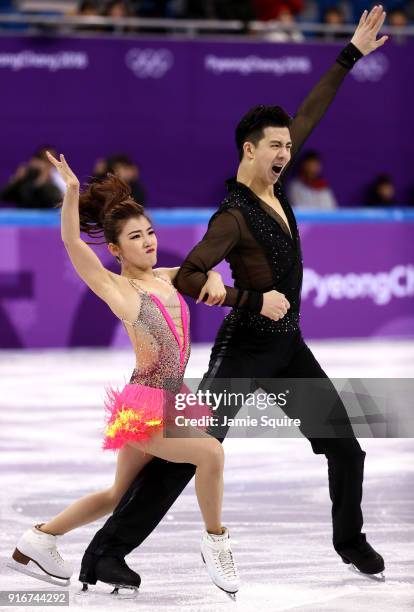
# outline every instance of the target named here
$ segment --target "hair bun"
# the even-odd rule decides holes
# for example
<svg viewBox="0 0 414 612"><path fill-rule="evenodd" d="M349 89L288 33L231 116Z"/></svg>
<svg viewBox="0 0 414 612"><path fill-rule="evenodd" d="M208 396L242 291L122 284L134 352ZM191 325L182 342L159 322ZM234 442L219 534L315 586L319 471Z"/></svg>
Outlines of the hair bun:
<svg viewBox="0 0 414 612"><path fill-rule="evenodd" d="M93 180L80 195L79 202L80 230L93 237L103 234L111 241L108 237L113 235L108 228L117 226L117 222L130 217L144 214L144 208L131 197L131 189L128 183L115 175L108 173L104 178Z"/></svg>
<svg viewBox="0 0 414 612"><path fill-rule="evenodd" d="M90 186L91 195L99 205L100 203L99 219L102 223L107 214L110 214L111 210L122 202L131 198L131 188L125 181L113 174L108 173L105 177L94 182Z"/></svg>

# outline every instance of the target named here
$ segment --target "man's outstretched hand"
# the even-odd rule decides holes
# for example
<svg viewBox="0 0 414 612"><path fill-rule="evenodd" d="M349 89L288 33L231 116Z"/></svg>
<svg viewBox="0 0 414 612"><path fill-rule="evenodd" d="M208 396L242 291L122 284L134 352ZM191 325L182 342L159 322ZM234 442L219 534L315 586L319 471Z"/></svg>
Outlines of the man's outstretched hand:
<svg viewBox="0 0 414 612"><path fill-rule="evenodd" d="M377 40L377 35L385 20L386 14L381 4L373 7L369 14L367 10L365 10L362 15L356 30L351 40L351 41L359 50L363 55L367 55L383 45L387 40L389 36L383 36Z"/></svg>

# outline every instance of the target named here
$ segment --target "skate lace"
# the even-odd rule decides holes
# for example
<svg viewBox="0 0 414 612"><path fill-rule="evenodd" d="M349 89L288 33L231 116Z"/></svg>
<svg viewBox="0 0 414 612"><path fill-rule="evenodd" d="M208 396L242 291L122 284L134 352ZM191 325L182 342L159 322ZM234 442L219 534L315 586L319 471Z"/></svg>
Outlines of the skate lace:
<svg viewBox="0 0 414 612"><path fill-rule="evenodd" d="M61 565L65 564L63 559L60 555L56 548L53 548L49 549L49 554Z"/></svg>
<svg viewBox="0 0 414 612"><path fill-rule="evenodd" d="M220 551L216 557L216 565L227 578L237 578L237 571L235 563L231 549L226 549Z"/></svg>

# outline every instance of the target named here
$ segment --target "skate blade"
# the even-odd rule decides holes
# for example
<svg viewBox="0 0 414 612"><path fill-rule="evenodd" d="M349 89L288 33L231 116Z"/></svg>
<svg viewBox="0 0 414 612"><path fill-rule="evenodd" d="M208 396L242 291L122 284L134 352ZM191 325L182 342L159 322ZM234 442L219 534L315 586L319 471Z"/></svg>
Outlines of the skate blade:
<svg viewBox="0 0 414 612"><path fill-rule="evenodd" d="M364 577L368 578L374 581L381 582L385 582L385 576L383 572L380 572L376 574L368 574L360 571L356 566L351 563L349 568L352 572Z"/></svg>
<svg viewBox="0 0 414 612"><path fill-rule="evenodd" d="M28 566L24 566L20 563L12 560L6 564L9 568L34 578L41 581L47 582L54 585L61 587L65 587L70 585L70 579L61 578L61 579L44 574L40 574L37 572L28 568L31 564L35 567L39 569L37 565L32 562L29 562Z"/></svg>
<svg viewBox="0 0 414 612"><path fill-rule="evenodd" d="M83 586L81 590L75 593L75 596L82 597L107 597L111 596L121 600L136 599L137 595L138 597L139 588L137 587L119 585L112 583L102 583L113 587L113 590L111 592L105 591L89 591L89 587L87 583L83 583ZM131 593L126 593L122 592L124 590L133 592Z"/></svg>
<svg viewBox="0 0 414 612"><path fill-rule="evenodd" d="M111 585L115 587L114 588L110 595L112 595L118 598L123 599L135 599L137 596L139 591L138 587L131 587L119 585ZM130 591L132 592L128 594L126 593L120 592L120 588L122 590Z"/></svg>

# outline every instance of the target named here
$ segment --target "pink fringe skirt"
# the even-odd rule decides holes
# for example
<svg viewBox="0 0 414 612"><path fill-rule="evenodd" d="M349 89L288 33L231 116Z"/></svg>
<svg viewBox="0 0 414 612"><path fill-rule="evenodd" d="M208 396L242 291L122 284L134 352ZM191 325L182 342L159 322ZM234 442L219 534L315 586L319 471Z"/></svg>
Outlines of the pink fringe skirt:
<svg viewBox="0 0 414 612"><path fill-rule="evenodd" d="M138 442L143 443L148 442L155 433L162 432L165 426L174 425L176 416L181 415L187 418L194 418L203 421L202 417L209 417L213 413L208 405L197 402L194 406L187 404L184 398L184 408L179 410L175 406L175 394L163 389L137 384L126 384L122 391L111 387L106 388L106 396L104 401L106 413L106 425L104 435L103 450L117 450L123 447L127 442ZM193 393L184 383L177 393L184 394ZM196 428L205 431L206 427L201 425Z"/></svg>

